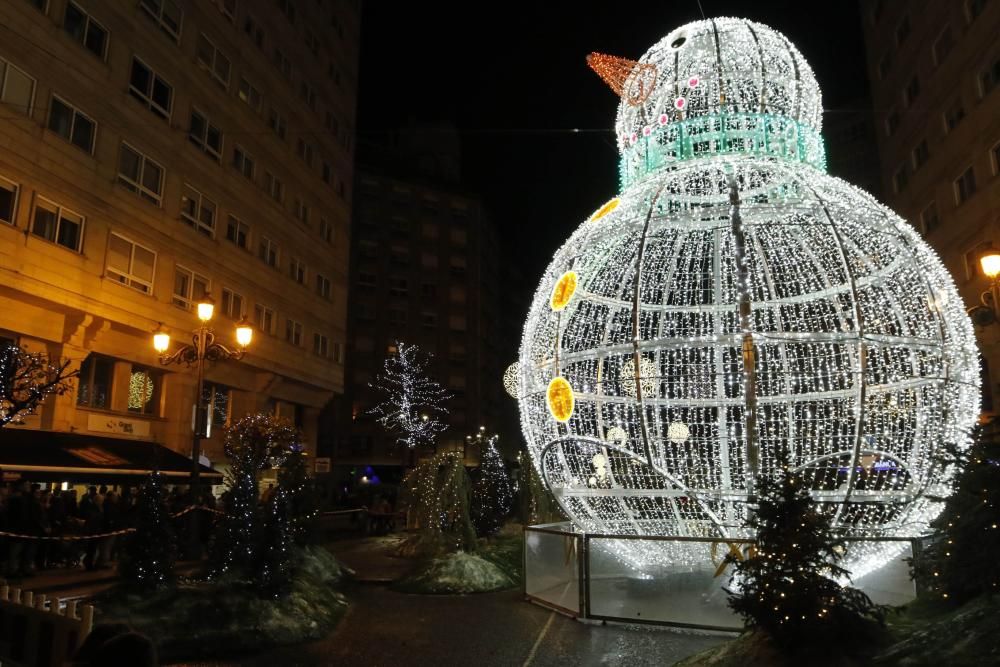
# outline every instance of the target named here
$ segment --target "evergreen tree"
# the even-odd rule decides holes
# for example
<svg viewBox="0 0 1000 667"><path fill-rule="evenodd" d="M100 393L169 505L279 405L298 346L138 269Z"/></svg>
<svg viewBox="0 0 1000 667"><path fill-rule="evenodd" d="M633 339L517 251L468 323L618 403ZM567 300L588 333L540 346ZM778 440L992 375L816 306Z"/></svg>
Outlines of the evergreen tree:
<svg viewBox="0 0 1000 667"><path fill-rule="evenodd" d="M481 452L478 478L472 488L471 517L477 533L480 537L495 535L502 527L511 509L512 503L511 482L504 462L496 444L498 437L494 435L486 440Z"/></svg>
<svg viewBox="0 0 1000 667"><path fill-rule="evenodd" d="M296 543L303 546L316 541L315 526L319 511L319 498L315 483L307 474L307 461L301 447L296 445L285 454L284 461L278 473L278 484L288 504L288 516L292 534Z"/></svg>
<svg viewBox="0 0 1000 667"><path fill-rule="evenodd" d="M280 460L298 441L298 433L288 421L266 414L250 414L226 429L224 451L231 464L225 480L228 488L224 496L225 503L224 514L216 532L212 555L216 573L233 572L239 575L251 577L259 571L256 560L259 553L258 544L262 540L264 514L259 506L258 474L275 460Z"/></svg>
<svg viewBox="0 0 1000 667"><path fill-rule="evenodd" d="M154 471L140 488L137 500L135 531L126 537L120 569L120 573L127 586L141 590L151 590L169 585L173 582L176 553L176 538L165 499L162 476L158 471Z"/></svg>
<svg viewBox="0 0 1000 667"><path fill-rule="evenodd" d="M437 382L427 376L427 366L429 362L416 345L397 342L395 353L387 357L382 371L370 387L383 395L383 400L370 411L389 432L397 435L397 442L409 448L433 444L435 437L448 427L440 418L448 413L442 404L451 397Z"/></svg>
<svg viewBox="0 0 1000 667"><path fill-rule="evenodd" d="M518 456L519 466L517 473L517 486L518 512L521 522L526 525L564 521L565 517L552 495L543 482L526 451L521 451Z"/></svg>
<svg viewBox="0 0 1000 667"><path fill-rule="evenodd" d="M943 513L931 525L942 533L915 562L915 576L928 592L937 597L959 604L982 594L993 594L1000 591L1000 572L996 554L1000 552L1000 423L995 419L977 430L973 446L965 452L951 446L945 465L957 466L957 474L953 482L954 492L946 499Z"/></svg>
<svg viewBox="0 0 1000 667"><path fill-rule="evenodd" d="M475 531L470 518L470 483L461 452L445 452L421 463L406 475L403 481L403 487L410 497L410 507L415 513L419 530L414 544L415 550L426 552L452 551L461 550L469 552L475 551L477 545Z"/></svg>
<svg viewBox="0 0 1000 667"><path fill-rule="evenodd" d="M836 564L842 552L842 542L831 533L831 516L820 511L811 498L802 476L791 468L783 455L779 461L785 471L778 479L758 478L759 506L749 519L749 526L756 532L756 545L748 551L746 558L730 553L726 560L734 565L733 578L741 592L728 598L730 607L743 617L748 626L763 629L783 647L815 647L818 640L865 636L871 625L869 618L882 623L884 612L859 590L842 586L834 580L848 577L850 572Z"/></svg>
<svg viewBox="0 0 1000 667"><path fill-rule="evenodd" d="M270 597L279 597L288 591L292 572L293 527L289 515L291 500L286 489L279 485L263 508L264 515L261 522L260 540L257 546L256 568L254 574L254 579L263 594Z"/></svg>

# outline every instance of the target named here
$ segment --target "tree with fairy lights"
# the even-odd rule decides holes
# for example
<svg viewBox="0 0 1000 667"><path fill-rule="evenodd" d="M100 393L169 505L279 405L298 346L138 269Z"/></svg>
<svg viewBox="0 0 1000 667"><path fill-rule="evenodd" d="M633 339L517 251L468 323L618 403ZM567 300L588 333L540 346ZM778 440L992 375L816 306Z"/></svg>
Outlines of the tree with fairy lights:
<svg viewBox="0 0 1000 667"><path fill-rule="evenodd" d="M21 423L26 416L33 414L40 404L51 394L62 395L71 388L70 380L79 374L78 370L68 370L71 362L67 359L54 364L45 353L30 353L17 345L10 345L0 349L0 428L12 423Z"/></svg>
<svg viewBox="0 0 1000 667"><path fill-rule="evenodd" d="M476 550L476 533L470 517L470 481L461 452L443 452L417 465L403 480L403 491L409 495L411 509L414 513L419 530L410 543L410 550L415 552L436 553L461 550L471 552Z"/></svg>
<svg viewBox="0 0 1000 667"><path fill-rule="evenodd" d="M262 508L261 530L255 562L254 579L265 596L278 597L287 592L291 580L292 570L292 547L294 543L294 528L290 512L290 495L287 489L279 485Z"/></svg>
<svg viewBox="0 0 1000 667"><path fill-rule="evenodd" d="M265 532L277 524L263 520L267 514L261 511L258 490L258 474L276 460L282 460L286 452L299 445L299 434L289 421L266 414L252 414L244 417L225 430L224 451L231 465L226 477L227 490L224 515L217 530L213 551L214 568L217 574L232 572L238 576L254 577L260 570L258 560L262 541L270 545L274 540Z"/></svg>
<svg viewBox="0 0 1000 667"><path fill-rule="evenodd" d="M285 453L283 462L278 473L278 489L282 491L282 496L287 505L287 512L290 529L296 543L303 546L315 541L315 524L319 511L319 498L314 482L307 474L307 459L302 447L297 443L292 449Z"/></svg>
<svg viewBox="0 0 1000 667"><path fill-rule="evenodd" d="M486 439L481 451L478 477L472 487L471 517L478 536L482 537L494 535L501 529L511 509L512 503L511 481L503 459L496 445L499 436L494 435Z"/></svg>
<svg viewBox="0 0 1000 667"><path fill-rule="evenodd" d="M816 640L866 635L875 621L883 623L883 611L861 590L840 585L836 580L848 578L850 572L837 564L843 554L843 541L835 536L831 527L833 517L820 511L811 498L804 476L789 465L787 454L779 454L777 463L781 472L776 478L761 476L757 480L759 496L757 507L747 522L756 534L756 544L744 552L734 546L725 559L734 566L733 579L740 592L729 597L729 606L743 617L748 627L764 629L780 646L793 648L815 646Z"/></svg>
<svg viewBox="0 0 1000 667"><path fill-rule="evenodd" d="M370 386L383 396L383 400L370 411L389 432L397 435L397 442L409 448L433 444L435 437L446 429L446 425L440 418L448 414L442 404L452 396L427 374L428 358L420 350L418 346L397 341L394 352L386 358L383 370Z"/></svg>
<svg viewBox="0 0 1000 667"><path fill-rule="evenodd" d="M953 447L943 464L958 467L958 473L953 483L954 492L946 500L943 512L931 525L941 533L914 562L914 574L932 596L958 604L984 594L996 594L1000 589L1000 570L996 555L1000 550L1000 422L995 419L980 427L973 447L965 452Z"/></svg>
<svg viewBox="0 0 1000 667"><path fill-rule="evenodd" d="M129 588L147 591L169 586L173 582L176 553L176 536L173 530L164 492L162 474L155 470L140 488L137 501L137 516L135 530L126 537L120 571L123 580Z"/></svg>

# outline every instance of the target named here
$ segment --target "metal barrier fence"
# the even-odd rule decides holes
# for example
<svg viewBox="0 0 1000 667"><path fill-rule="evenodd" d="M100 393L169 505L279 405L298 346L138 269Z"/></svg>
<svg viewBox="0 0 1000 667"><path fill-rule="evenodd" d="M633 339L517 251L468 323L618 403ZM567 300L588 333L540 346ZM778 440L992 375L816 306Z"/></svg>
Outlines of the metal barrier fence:
<svg viewBox="0 0 1000 667"><path fill-rule="evenodd" d="M40 667L54 667L67 664L93 627L94 608L90 605L79 605L74 599L62 607L58 599L47 599L44 594L37 594L4 585L0 587L0 664L25 665Z"/></svg>
<svg viewBox="0 0 1000 667"><path fill-rule="evenodd" d="M578 532L569 522L524 527L524 594L527 599L575 618L662 625L730 632L742 632L742 620L727 607L728 593L723 587L729 577L720 574L719 564L730 548L729 544L750 544L750 540L725 540L697 537L604 535ZM912 600L917 593L905 560L915 552L914 539L888 539L903 543L900 555L878 570L856 579L853 583L878 603L898 605ZM614 554L614 548L622 543L631 546L651 542L661 543L665 551L676 550L685 554L686 559L637 572Z"/></svg>

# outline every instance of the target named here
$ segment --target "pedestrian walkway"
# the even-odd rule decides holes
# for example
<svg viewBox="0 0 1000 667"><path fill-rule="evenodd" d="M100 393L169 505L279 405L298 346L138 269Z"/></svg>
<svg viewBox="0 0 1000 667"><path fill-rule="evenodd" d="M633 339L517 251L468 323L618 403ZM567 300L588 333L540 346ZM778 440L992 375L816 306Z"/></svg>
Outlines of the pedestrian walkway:
<svg viewBox="0 0 1000 667"><path fill-rule="evenodd" d="M397 556L396 552L406 535L401 533L382 536L374 536L336 540L325 545L337 559L353 571L356 580L363 583L390 583L403 577L415 565L413 560Z"/></svg>

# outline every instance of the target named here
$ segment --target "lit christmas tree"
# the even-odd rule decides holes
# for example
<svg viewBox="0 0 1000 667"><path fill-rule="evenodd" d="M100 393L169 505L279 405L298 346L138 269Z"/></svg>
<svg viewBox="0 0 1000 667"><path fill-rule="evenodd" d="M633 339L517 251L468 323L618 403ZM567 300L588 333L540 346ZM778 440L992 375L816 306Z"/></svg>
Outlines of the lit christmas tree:
<svg viewBox="0 0 1000 667"><path fill-rule="evenodd" d="M289 515L290 499L287 489L279 486L262 509L264 514L261 523L261 532L255 562L254 578L263 594L270 597L277 597L287 592L290 582L292 571L293 524Z"/></svg>
<svg viewBox="0 0 1000 667"><path fill-rule="evenodd" d="M137 504L137 518L134 532L126 537L120 573L124 581L129 587L142 590L152 590L170 585L173 581L176 552L176 537L171 524L171 519L165 500L162 475L155 470L139 489Z"/></svg>
<svg viewBox="0 0 1000 667"><path fill-rule="evenodd" d="M496 444L498 436L494 435L486 440L481 452L480 459L479 476L472 488L472 500L471 517L477 533L480 537L494 535L501 529L511 509L512 503L511 481L504 462Z"/></svg>
<svg viewBox="0 0 1000 667"><path fill-rule="evenodd" d="M269 466L275 459L279 460L298 443L298 432L288 421L266 414L252 414L244 417L226 430L224 450L230 462L230 469L226 474L226 483L229 488L226 496L225 513L216 532L213 554L216 573L232 572L251 577L258 572L259 542L272 542L269 537L262 539L264 521L259 505L258 478L260 471Z"/></svg>
<svg viewBox="0 0 1000 667"><path fill-rule="evenodd" d="M51 362L45 354L28 352L15 344L0 349L0 429L10 423L21 423L26 416L33 414L40 404L51 394L61 395L71 388L70 380L78 375L78 371L69 371L70 360L66 359L57 364Z"/></svg>
<svg viewBox="0 0 1000 667"><path fill-rule="evenodd" d="M288 506L287 511L290 529L296 543L303 545L313 542L315 538L315 521L319 512L319 501L314 482L307 474L307 460L301 446L297 444L284 454L284 459L278 474L278 487Z"/></svg>
<svg viewBox="0 0 1000 667"><path fill-rule="evenodd" d="M370 411L389 432L397 435L397 442L409 448L433 444L435 437L448 427L439 419L448 413L442 404L452 396L427 375L428 360L415 345L396 342L396 352L386 358L383 370L371 386L383 395L383 400Z"/></svg>
<svg viewBox="0 0 1000 667"><path fill-rule="evenodd" d="M932 525L941 531L941 535L916 562L916 575L931 594L955 603L963 603L979 595L996 593L1000 588L1000 568L995 554L1000 553L1000 431L1000 423L994 420L979 428L974 446L968 451L952 450L945 464L957 466L959 471L954 482L954 492L947 498L943 513Z"/></svg>
<svg viewBox="0 0 1000 667"><path fill-rule="evenodd" d="M759 506L750 516L747 524L756 532L756 544L744 554L734 545L725 560L734 565L733 577L740 591L729 598L729 606L742 616L748 626L763 629L783 647L806 646L820 638L846 637L853 633L864 632L871 625L866 619L882 622L882 610L859 590L841 585L834 580L848 577L850 572L836 563L844 553L842 540L836 538L831 528L832 516L819 511L810 495L805 477L790 467L786 455L778 454L776 458L783 471L776 479L763 476L758 478Z"/></svg>
<svg viewBox="0 0 1000 667"><path fill-rule="evenodd" d="M411 508L415 513L418 526L420 530L415 540L415 550L427 552L454 551L461 550L469 552L476 550L476 534L470 518L470 483L461 452L444 452L417 465L403 480L403 488L411 495Z"/></svg>

